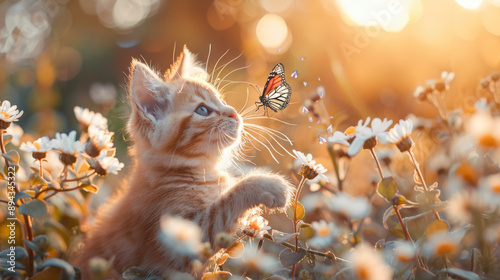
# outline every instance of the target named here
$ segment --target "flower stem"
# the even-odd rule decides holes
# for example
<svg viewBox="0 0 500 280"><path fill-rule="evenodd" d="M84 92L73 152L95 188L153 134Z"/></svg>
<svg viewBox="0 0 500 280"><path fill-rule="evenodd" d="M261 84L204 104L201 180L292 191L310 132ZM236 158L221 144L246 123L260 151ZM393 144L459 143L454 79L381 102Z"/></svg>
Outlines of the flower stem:
<svg viewBox="0 0 500 280"><path fill-rule="evenodd" d="M372 157L375 161L380 175L382 180L383 179L385 178L385 177L383 173L382 167L375 152L373 148L371 148L370 150L369 148L370 154L371 152Z"/></svg>
<svg viewBox="0 0 500 280"><path fill-rule="evenodd" d="M396 213L398 219L403 231L405 236L407 240L413 244L413 246L415 246L413 241L409 233L403 220L400 212L398 206L394 205L393 206L393 207ZM417 259L421 268L426 269L422 260L420 256L417 251Z"/></svg>
<svg viewBox="0 0 500 280"><path fill-rule="evenodd" d="M28 241L33 241L33 237L32 224L31 218L27 215L23 214L24 221L25 227L24 235ZM34 265L33 267L34 261L34 253L32 249L31 249L25 244L26 249L28 253L28 261L26 269L29 278L33 275ZM3 136L6 130L0 130L0 149L2 154L6 154L5 143L4 145ZM11 181L12 184L16 193L21 192L15 181ZM5 163L8 171L10 169L10 162L5 158ZM21 203L24 204L24 199L20 199ZM15 170L14 173L15 175Z"/></svg>
<svg viewBox="0 0 500 280"><path fill-rule="evenodd" d="M419 177L425 191L427 194L429 191L429 190L426 183L422 173L419 166L418 162L417 162L411 149L409 151L408 149L408 154L413 165ZM433 213L436 219L437 220L441 220L439 213L434 209L433 208Z"/></svg>
<svg viewBox="0 0 500 280"><path fill-rule="evenodd" d="M297 191L295 195L295 198L293 206L294 210L294 219L293 223L294 233L297 233L297 223L298 225L297 216L297 209L298 199L306 180L306 176L302 176L302 178L297 188ZM298 233L295 237L295 252L299 251L298 250ZM294 279L296 265L294 264L292 267L292 279Z"/></svg>
<svg viewBox="0 0 500 280"><path fill-rule="evenodd" d="M39 174L40 178L43 178L43 166L42 161L44 160L40 159L39 162Z"/></svg>
<svg viewBox="0 0 500 280"><path fill-rule="evenodd" d="M343 187L342 184L343 182L340 177L340 173L337 156L336 155L334 150L333 149L333 145L328 144L328 151L333 163L336 176L338 184L338 190L341 191L342 191Z"/></svg>

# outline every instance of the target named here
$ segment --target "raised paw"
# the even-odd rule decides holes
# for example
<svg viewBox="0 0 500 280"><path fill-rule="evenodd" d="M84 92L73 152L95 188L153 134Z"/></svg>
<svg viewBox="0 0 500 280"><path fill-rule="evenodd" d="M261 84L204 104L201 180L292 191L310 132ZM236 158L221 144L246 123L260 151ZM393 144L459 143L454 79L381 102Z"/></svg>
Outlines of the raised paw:
<svg viewBox="0 0 500 280"><path fill-rule="evenodd" d="M268 208L280 208L286 206L290 200L292 186L283 178L281 176L272 174L261 174L257 175L253 175L246 178L244 184L246 190L252 198L254 205L262 204Z"/></svg>

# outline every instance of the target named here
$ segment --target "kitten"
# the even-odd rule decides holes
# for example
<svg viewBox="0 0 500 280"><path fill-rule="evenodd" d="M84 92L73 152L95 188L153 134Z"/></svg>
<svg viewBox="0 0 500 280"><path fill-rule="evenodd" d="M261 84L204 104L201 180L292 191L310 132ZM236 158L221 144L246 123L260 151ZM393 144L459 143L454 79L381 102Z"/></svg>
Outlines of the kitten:
<svg viewBox="0 0 500 280"><path fill-rule="evenodd" d="M185 47L182 54L162 78L145 65L133 59L130 70L129 97L132 109L127 129L135 143L130 153L135 162L126 189L109 204L100 209L95 223L88 234L83 251L74 263L82 268L84 279L91 278L88 262L93 256L110 259L114 256L113 269L115 275L121 275L123 271L133 266L137 266L147 271L155 271L165 276L169 269L191 272L189 260L170 255L159 240L160 220L161 215L177 215L198 223L204 234L204 240L213 243L216 234L220 232L234 233L240 222L256 206L264 206L271 209L284 207L290 200L290 185L281 177L275 174L256 172L235 180L217 167L222 155L239 145L242 121L235 109L225 103L215 88L207 82L208 74L196 62L192 53Z"/></svg>

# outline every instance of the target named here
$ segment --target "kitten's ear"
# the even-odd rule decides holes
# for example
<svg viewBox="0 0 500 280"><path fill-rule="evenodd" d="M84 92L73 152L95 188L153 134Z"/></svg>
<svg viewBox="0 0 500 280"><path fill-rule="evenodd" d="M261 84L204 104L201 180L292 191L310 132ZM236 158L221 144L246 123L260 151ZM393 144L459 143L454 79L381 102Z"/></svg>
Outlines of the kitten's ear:
<svg viewBox="0 0 500 280"><path fill-rule="evenodd" d="M196 56L189 51L185 45L183 51L179 56L177 60L170 68L165 74L165 78L167 81L172 80L178 78L186 78L188 77L202 79L203 81L207 81L209 75L201 65L200 63L196 61Z"/></svg>
<svg viewBox="0 0 500 280"><path fill-rule="evenodd" d="M153 121L159 119L166 111L171 99L171 90L167 84L153 71L146 65L135 60L133 60L131 66L130 96L134 108L141 117L146 118Z"/></svg>

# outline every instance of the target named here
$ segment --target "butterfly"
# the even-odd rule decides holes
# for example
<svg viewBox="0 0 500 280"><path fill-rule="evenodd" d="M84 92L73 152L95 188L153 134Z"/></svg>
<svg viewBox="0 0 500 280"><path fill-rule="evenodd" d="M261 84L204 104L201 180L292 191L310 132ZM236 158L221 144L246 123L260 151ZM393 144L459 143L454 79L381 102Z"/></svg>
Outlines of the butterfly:
<svg viewBox="0 0 500 280"><path fill-rule="evenodd" d="M285 76L284 68L283 64L279 63L271 70L269 75L262 94L259 98L260 102L254 103L258 111L260 107L264 106L265 113L263 114L268 115L267 108L269 108L275 112L285 109L289 103L292 91L290 85L286 83Z"/></svg>

